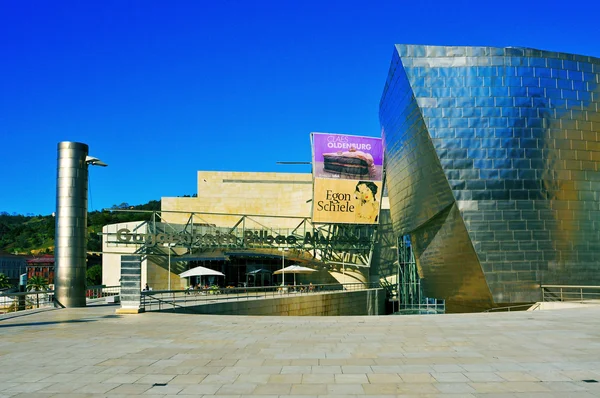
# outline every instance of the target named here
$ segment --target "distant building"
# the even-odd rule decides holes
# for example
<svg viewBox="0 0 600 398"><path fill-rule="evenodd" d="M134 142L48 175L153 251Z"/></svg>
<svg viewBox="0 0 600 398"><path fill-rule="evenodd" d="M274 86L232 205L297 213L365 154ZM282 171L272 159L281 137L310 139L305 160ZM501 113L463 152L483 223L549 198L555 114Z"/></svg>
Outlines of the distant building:
<svg viewBox="0 0 600 398"><path fill-rule="evenodd" d="M55 259L53 255L42 255L44 256L28 259L27 262L27 277L28 279L34 276L39 276L45 278L50 284L54 283L55 263Z"/></svg>
<svg viewBox="0 0 600 398"><path fill-rule="evenodd" d="M26 260L25 256L15 255L10 254L6 253L0 253L0 273L1 273L8 277L9 280L12 284L17 285L21 274L25 273L26 269Z"/></svg>

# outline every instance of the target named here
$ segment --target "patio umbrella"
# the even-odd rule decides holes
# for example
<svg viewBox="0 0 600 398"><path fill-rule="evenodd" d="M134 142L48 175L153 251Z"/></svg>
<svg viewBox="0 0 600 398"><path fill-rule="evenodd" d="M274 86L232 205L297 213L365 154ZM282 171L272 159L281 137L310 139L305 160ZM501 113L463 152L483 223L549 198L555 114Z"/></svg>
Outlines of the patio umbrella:
<svg viewBox="0 0 600 398"><path fill-rule="evenodd" d="M199 266L197 266L178 275L182 278L186 277L199 276L226 276L222 273L205 267Z"/></svg>
<svg viewBox="0 0 600 398"><path fill-rule="evenodd" d="M197 266L178 275L182 278L196 276L200 277L205 276L226 276L222 273L205 267L199 266Z"/></svg>
<svg viewBox="0 0 600 398"><path fill-rule="evenodd" d="M294 286L296 286L296 274L306 274L314 272L318 271L317 270L302 266L296 265L291 265L276 271L272 273L275 274L281 274L290 273L294 274Z"/></svg>

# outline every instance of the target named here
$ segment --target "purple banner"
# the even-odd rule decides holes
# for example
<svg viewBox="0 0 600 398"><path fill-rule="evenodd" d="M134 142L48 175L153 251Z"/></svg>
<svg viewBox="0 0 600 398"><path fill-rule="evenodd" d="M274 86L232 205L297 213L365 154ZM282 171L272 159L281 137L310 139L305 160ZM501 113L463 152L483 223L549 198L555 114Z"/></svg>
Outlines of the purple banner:
<svg viewBox="0 0 600 398"><path fill-rule="evenodd" d="M383 157L383 147L381 138L322 133L312 133L313 149L313 172L315 177L322 178L382 181Z"/></svg>

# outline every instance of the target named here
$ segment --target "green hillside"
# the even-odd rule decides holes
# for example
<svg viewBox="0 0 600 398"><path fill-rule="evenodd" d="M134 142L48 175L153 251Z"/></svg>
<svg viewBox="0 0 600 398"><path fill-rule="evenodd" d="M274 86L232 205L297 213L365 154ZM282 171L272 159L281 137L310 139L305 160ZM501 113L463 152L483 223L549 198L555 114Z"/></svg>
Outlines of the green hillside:
<svg viewBox="0 0 600 398"><path fill-rule="evenodd" d="M6 212L0 212L0 252L4 252L16 254L36 254L53 253L54 249L55 225L55 219L52 215L44 216L10 214ZM101 251L101 238L100 233L103 226L109 224L151 219L151 213L132 213L113 211L93 211L88 214L88 234L87 251ZM151 201L145 204L132 206L126 203L112 206L112 210L122 209L145 210L160 210L160 201Z"/></svg>

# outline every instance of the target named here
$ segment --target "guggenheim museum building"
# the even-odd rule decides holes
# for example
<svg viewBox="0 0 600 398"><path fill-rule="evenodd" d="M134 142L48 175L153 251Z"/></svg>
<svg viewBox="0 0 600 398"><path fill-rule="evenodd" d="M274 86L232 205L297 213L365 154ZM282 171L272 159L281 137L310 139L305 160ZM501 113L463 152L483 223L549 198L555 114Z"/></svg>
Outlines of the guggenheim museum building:
<svg viewBox="0 0 600 398"><path fill-rule="evenodd" d="M316 270L309 276L297 276L302 283L380 282L400 286L402 265L407 263L400 248L410 246L415 270L425 297L445 300L448 312L478 311L497 306L540 301L542 285L600 285L600 58L522 48L465 47L396 45L380 102L381 138L313 133L313 173L298 174L274 173L199 172L197 198L161 198L162 212L138 222L104 227L104 284L120 283L120 254L145 253L141 279L156 289L181 289L191 282L178 277L185 270L198 265L215 269L226 275L221 285L265 286L284 282L272 275L284 265L301 264Z"/></svg>
<svg viewBox="0 0 600 398"><path fill-rule="evenodd" d="M464 304L465 309L539 300L541 284L574 285L600 285L600 58L523 48L459 47L409 45L396 45L380 103L380 118L386 158L386 183L394 232L398 236L410 236L426 295Z"/></svg>

